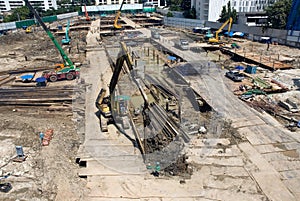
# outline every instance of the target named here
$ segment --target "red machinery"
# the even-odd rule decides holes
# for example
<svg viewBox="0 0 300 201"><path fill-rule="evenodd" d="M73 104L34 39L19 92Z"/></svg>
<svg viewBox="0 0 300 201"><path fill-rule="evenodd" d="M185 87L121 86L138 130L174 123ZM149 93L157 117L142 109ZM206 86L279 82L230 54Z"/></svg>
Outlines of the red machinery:
<svg viewBox="0 0 300 201"><path fill-rule="evenodd" d="M85 13L86 21L90 21L91 19L88 14L87 10L86 9L86 5L84 5Z"/></svg>

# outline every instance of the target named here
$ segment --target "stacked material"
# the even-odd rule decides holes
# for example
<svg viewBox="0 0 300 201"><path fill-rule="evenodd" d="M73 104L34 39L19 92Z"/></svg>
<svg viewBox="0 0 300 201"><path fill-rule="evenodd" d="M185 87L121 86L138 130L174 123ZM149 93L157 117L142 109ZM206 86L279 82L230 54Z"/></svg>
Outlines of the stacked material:
<svg viewBox="0 0 300 201"><path fill-rule="evenodd" d="M47 129L47 131L45 133L42 143L43 146L48 146L50 142L51 138L52 140L53 133L53 129Z"/></svg>

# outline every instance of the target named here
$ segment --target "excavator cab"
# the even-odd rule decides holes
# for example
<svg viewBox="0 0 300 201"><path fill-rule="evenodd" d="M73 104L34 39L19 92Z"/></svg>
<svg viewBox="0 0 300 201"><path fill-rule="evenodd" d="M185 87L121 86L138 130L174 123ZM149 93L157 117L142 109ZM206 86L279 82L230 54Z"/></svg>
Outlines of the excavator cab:
<svg viewBox="0 0 300 201"><path fill-rule="evenodd" d="M60 64L55 64L55 71L59 71L63 69L64 67L65 69L65 65L62 63L58 63Z"/></svg>
<svg viewBox="0 0 300 201"><path fill-rule="evenodd" d="M32 27L30 26L28 26L25 31L27 33L32 33Z"/></svg>

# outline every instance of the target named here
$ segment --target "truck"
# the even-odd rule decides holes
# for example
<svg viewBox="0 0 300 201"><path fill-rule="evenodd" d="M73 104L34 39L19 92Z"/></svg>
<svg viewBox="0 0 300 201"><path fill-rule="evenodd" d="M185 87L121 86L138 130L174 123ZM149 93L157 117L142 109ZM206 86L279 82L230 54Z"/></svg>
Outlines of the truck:
<svg viewBox="0 0 300 201"><path fill-rule="evenodd" d="M179 48L177 49L185 50L189 50L189 43L187 39L180 39L175 42L175 47Z"/></svg>
<svg viewBox="0 0 300 201"><path fill-rule="evenodd" d="M32 6L28 0L24 0L26 5L29 9L34 15L39 24L40 24L51 40L59 52L62 58L63 62L64 63L56 64L55 67L54 71L44 71L43 76L48 80L54 82L58 80L62 80L64 79L71 80L76 78L79 77L80 69L76 67L66 54L63 49L59 44L58 42L42 20L41 18L36 11Z"/></svg>

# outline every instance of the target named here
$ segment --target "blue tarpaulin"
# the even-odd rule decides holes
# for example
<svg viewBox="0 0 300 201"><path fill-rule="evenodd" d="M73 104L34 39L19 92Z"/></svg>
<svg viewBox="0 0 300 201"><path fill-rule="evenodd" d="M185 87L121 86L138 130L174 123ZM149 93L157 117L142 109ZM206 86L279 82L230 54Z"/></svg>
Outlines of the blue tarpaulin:
<svg viewBox="0 0 300 201"><path fill-rule="evenodd" d="M169 59L167 60L175 61L176 59L176 57L168 55L170 56L166 57Z"/></svg>
<svg viewBox="0 0 300 201"><path fill-rule="evenodd" d="M39 77L34 81L39 82L45 82L46 80L46 78L44 77Z"/></svg>
<svg viewBox="0 0 300 201"><path fill-rule="evenodd" d="M19 77L24 81L25 80L31 80L32 79L34 75L28 74L24 75Z"/></svg>
<svg viewBox="0 0 300 201"><path fill-rule="evenodd" d="M227 31L223 34L229 36L230 37L232 37L234 34L234 32L230 31L229 35L228 35L228 31Z"/></svg>
<svg viewBox="0 0 300 201"><path fill-rule="evenodd" d="M235 69L238 70L244 70L244 67L242 66L236 66Z"/></svg>

